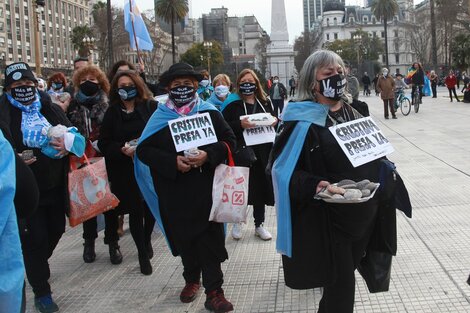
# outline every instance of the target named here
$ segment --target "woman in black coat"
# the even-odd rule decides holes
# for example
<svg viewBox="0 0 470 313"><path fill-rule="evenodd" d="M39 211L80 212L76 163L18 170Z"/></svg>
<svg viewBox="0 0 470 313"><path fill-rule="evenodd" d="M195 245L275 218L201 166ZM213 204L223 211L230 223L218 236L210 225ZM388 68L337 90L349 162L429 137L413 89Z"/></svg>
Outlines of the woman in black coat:
<svg viewBox="0 0 470 313"><path fill-rule="evenodd" d="M116 216L120 214L129 213L130 230L138 251L140 268L141 272L145 275L151 275L152 269L150 258L154 255L151 243L151 235L155 221L144 202L135 180L134 173L133 159L138 139L150 117L156 109L157 103L151 99L151 94L142 79L133 71L118 71L111 84L110 101L110 106L105 115L101 126L98 147L106 159L106 166L112 192L121 200L119 206L115 209L104 213Z"/></svg>
<svg viewBox="0 0 470 313"><path fill-rule="evenodd" d="M348 104L344 97L345 81L343 74L344 64L338 55L330 51L317 51L307 59L300 74L298 96L299 102L290 103L284 113L284 123L273 149L271 166L275 189L278 212L278 234L277 249L283 254L282 258L286 285L295 289L324 288L318 313L353 313L355 286L355 271L366 250L375 221L378 203L375 197L363 203L347 204L328 203L314 199L315 194L332 183L338 182L344 179L378 181L380 161L376 160L357 167L353 166L327 127L364 117L358 111Z"/></svg>
<svg viewBox="0 0 470 313"><path fill-rule="evenodd" d="M274 205L274 200L271 182L265 174L265 170L267 165L270 152L272 148L272 143L265 143L247 147L244 138L243 134L246 129L255 127L255 124L250 123L247 118L240 120L241 116L259 113L269 113L274 116L278 116L277 115L270 100L266 98L265 93L256 74L251 69L245 69L239 75L237 81L238 95L238 99L225 106L222 112L226 121L232 128L237 138L237 146L239 150L244 149L252 149L256 157L256 161L252 163L250 168L249 187L248 204L253 206L253 212L255 227L255 235L264 240L269 240L273 237L263 226L265 218L265 205ZM232 233L232 237L237 240L241 238L241 224L233 224ZM245 166L248 164L242 164L235 158L236 165ZM272 125L274 127L277 123L277 119Z"/></svg>

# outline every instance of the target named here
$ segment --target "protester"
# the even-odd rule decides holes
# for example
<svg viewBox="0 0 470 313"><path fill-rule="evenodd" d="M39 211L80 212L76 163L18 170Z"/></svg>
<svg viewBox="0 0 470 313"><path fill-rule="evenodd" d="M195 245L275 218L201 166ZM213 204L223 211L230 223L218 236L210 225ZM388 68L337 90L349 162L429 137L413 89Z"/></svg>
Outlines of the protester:
<svg viewBox="0 0 470 313"><path fill-rule="evenodd" d="M372 82L373 83L376 96L379 96L380 92L377 89L377 83L379 78L379 74L376 74Z"/></svg>
<svg viewBox="0 0 470 313"><path fill-rule="evenodd" d="M108 73L108 78L109 82L111 82L115 76L116 72L120 71L131 70L136 71L145 83L149 90L152 92L153 96L156 96L162 94L162 93L157 84L153 84L149 82L147 82L145 72L145 67L143 63L139 63L137 64L137 68L132 64L129 62L125 60L121 60L117 62L116 62L111 68Z"/></svg>
<svg viewBox="0 0 470 313"><path fill-rule="evenodd" d="M50 138L47 133L53 126L60 125L67 127L72 126L61 109L57 106L51 103L50 97L46 93L37 91L37 80L34 76L28 64L21 62L11 64L5 68L5 93L0 99L0 120L7 128L10 134L13 147L31 168L40 192L39 204L36 211L19 223L19 228L26 274L35 296L35 307L40 312L57 312L58 308L51 295L51 287L48 281L50 277L50 270L48 261L65 230L65 211L67 207L65 193L66 179L69 160L68 154L73 153L81 157L84 150L84 138L76 132L67 132L67 141L65 136L58 138Z"/></svg>
<svg viewBox="0 0 470 313"><path fill-rule="evenodd" d="M470 103L470 85L467 84L467 88L464 90L464 94L463 101L465 103Z"/></svg>
<svg viewBox="0 0 470 313"><path fill-rule="evenodd" d="M371 83L370 77L369 77L367 72L364 72L364 74L361 80L364 88L363 93L363 95L370 95L370 87L369 87Z"/></svg>
<svg viewBox="0 0 470 313"><path fill-rule="evenodd" d="M72 123L87 140L87 145L86 154L88 158L93 157L100 156L98 149L97 141L100 133L100 127L103 121L104 115L108 107L108 95L110 86L105 74L97 67L93 65L89 65L76 71L73 77L73 83L75 90L75 95L67 110L67 115ZM104 241L109 247L110 260L112 264L120 264L122 261L122 256L118 242L119 237L117 233L118 223L116 215L111 213L105 213L105 236ZM95 240L97 237L97 218L95 217L88 220L83 223L83 229L84 247L83 258L86 263L93 263L96 257L95 248Z"/></svg>
<svg viewBox="0 0 470 313"><path fill-rule="evenodd" d="M337 204L314 200L314 195L328 185L344 179L377 181L379 173L378 161L373 161L358 167L353 167L330 131L329 127L363 117L345 102L345 91L344 64L340 57L332 51L320 50L311 55L305 62L299 77L297 102L289 103L283 116L283 129L279 134L273 149L271 167L275 189L278 225L277 249L282 255L283 268L286 285L295 289L307 289L323 287L323 291L318 312L327 313L353 313L355 289L355 271L367 247L377 211L376 197L364 203L352 204Z"/></svg>
<svg viewBox="0 0 470 313"><path fill-rule="evenodd" d="M470 77L465 73L467 72L463 72L462 75L463 86L461 92L463 93L468 87L469 82L470 84Z"/></svg>
<svg viewBox="0 0 470 313"><path fill-rule="evenodd" d="M90 61L89 61L88 57L83 57L79 56L74 59L73 64L74 69L73 73L75 74L78 70L84 67L91 65ZM70 94L72 98L74 98L75 92L75 87L73 86L73 82L69 84L64 90Z"/></svg>
<svg viewBox="0 0 470 313"><path fill-rule="evenodd" d="M352 97L352 99L357 100L358 100L359 94L359 89L360 89L358 80L354 75L352 71L351 65L349 63L345 63L346 67L345 69L345 73L347 81L347 85L346 87L348 91L348 92Z"/></svg>
<svg viewBox="0 0 470 313"><path fill-rule="evenodd" d="M106 166L112 192L117 196L120 202L118 207L105 213L116 216L125 213L129 213L129 222L131 234L137 247L141 272L145 275L149 275L153 272L150 258L154 255L151 243L151 236L155 222L141 195L134 177L133 159L135 152L137 141L150 117L156 109L157 103L151 99L152 95L142 80L135 71L118 71L111 84L110 101L110 108L106 111L100 131L98 146L106 160Z"/></svg>
<svg viewBox="0 0 470 313"><path fill-rule="evenodd" d="M397 119L395 110L394 105L395 93L394 95L395 87L395 83L394 79L390 76L387 68L383 68L381 77L379 77L377 84L377 90L381 93L381 98L384 103L384 115L385 119L389 119L389 108L393 119Z"/></svg>
<svg viewBox="0 0 470 313"><path fill-rule="evenodd" d="M412 99L413 99L413 95L417 89L419 92L420 97L419 95L420 104L422 101L423 91L422 89L425 83L424 77L425 75L424 71L421 64L417 62L416 62L412 64L412 65L408 70L408 72L406 76L405 83L410 84L412 85L411 98Z"/></svg>
<svg viewBox="0 0 470 313"><path fill-rule="evenodd" d="M272 102L273 108L274 106L274 111L276 115L281 114L284 107L284 102L287 98L287 90L284 85L280 82L279 83L279 78L278 76L274 76L271 87L269 90L269 95Z"/></svg>
<svg viewBox="0 0 470 313"><path fill-rule="evenodd" d="M135 161L135 173L137 181L146 201L155 217L160 228L164 234L174 256L180 255L184 267L183 274L186 284L180 295L180 300L184 303L193 302L200 287L200 277L202 272L202 282L206 294L205 309L217 312L228 312L233 310L233 305L226 299L222 288L223 276L221 264L229 257L225 247L224 225L208 221L212 203L212 189L215 167L223 162L228 155L227 144L233 152L235 145L235 137L232 131L216 108L199 98L196 92L198 82L204 78L186 63L175 63L160 78L161 83L168 88L169 98L165 104L159 105L157 111L153 114L140 138ZM183 116L201 115L207 113L217 137L217 142L200 146L196 149L190 149L187 157L183 151L177 152L168 123Z"/></svg>
<svg viewBox="0 0 470 313"><path fill-rule="evenodd" d="M203 70L199 73L203 76L203 78L199 83L197 91L197 93L201 99L205 100L209 99L209 98L214 90L210 83L210 76L208 71L207 70Z"/></svg>
<svg viewBox="0 0 470 313"><path fill-rule="evenodd" d="M295 91L297 84L296 80L295 80L294 76L291 76L291 79L289 81L289 85L290 89L289 94L290 97L294 97L295 95Z"/></svg>
<svg viewBox="0 0 470 313"><path fill-rule="evenodd" d="M58 72L51 75L48 80L47 85L49 86L48 93L51 98L52 102L60 106L65 112L69 105L71 100L71 95L67 92L63 91L67 88L67 83L64 73Z"/></svg>
<svg viewBox="0 0 470 313"><path fill-rule="evenodd" d="M230 89L231 83L230 78L225 74L219 74L214 78L213 83L214 91L211 95L206 101L212 104L219 110L220 110L224 102L230 93Z"/></svg>
<svg viewBox="0 0 470 313"><path fill-rule="evenodd" d="M241 120L239 117L257 113L268 113L277 117L276 111L271 102L267 99L257 76L251 69L244 69L239 75L236 82L237 90L237 97L232 99L231 103L225 103L222 112L225 119L233 130L237 138L237 146L240 153L245 153L239 150L245 149L253 151L257 159L251 164L242 164L235 158L236 165L246 166L250 166L248 204L253 206L253 214L255 226L255 235L259 237L263 240L269 240L273 237L268 230L263 226L265 219L265 205L274 205L274 201L271 181L266 177L265 170L270 152L272 147L272 143L265 143L252 146L247 146L243 134L246 129L255 127L255 124L249 122L247 117ZM238 223L233 225L231 236L237 240L241 238L242 224ZM277 120L272 126L277 124Z"/></svg>
<svg viewBox="0 0 470 313"><path fill-rule="evenodd" d="M48 86L47 85L46 81L43 79L39 77L37 77L37 89L40 91L47 91Z"/></svg>
<svg viewBox="0 0 470 313"><path fill-rule="evenodd" d="M446 76L445 80L445 84L449 92L450 100L450 102L453 102L452 92L453 93L458 103L460 101L456 93L456 89L457 79L452 70L450 70L448 76Z"/></svg>
<svg viewBox="0 0 470 313"><path fill-rule="evenodd" d="M429 80L430 78L432 94L432 98L437 98L437 87L439 79L437 74L436 74L434 70L431 70Z"/></svg>

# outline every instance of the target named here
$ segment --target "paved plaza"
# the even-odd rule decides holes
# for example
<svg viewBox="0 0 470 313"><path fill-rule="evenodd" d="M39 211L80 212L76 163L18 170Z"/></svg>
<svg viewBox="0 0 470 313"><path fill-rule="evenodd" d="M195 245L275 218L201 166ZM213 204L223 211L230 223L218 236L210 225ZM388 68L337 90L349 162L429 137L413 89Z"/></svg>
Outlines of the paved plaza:
<svg viewBox="0 0 470 313"><path fill-rule="evenodd" d="M425 97L419 114L412 112L406 117L397 112L398 120L383 119L383 104L377 96L361 98L369 104L371 115L380 126L396 150L389 158L395 162L410 194L413 206L413 219L408 219L398 212L398 255L394 258L390 291L385 293L370 294L362 278L357 274L357 284L355 312L412 313L457 313L470 312L470 286L466 283L470 270L470 104L450 102L446 90L440 87L438 99ZM63 313L153 312L157 313L176 312L205 313L203 289L193 303L184 304L179 301L179 293L184 284L180 259L173 257L167 248L165 240L160 233L153 234L153 244L155 255L151 261L154 271L150 277L140 274L136 249L128 228L120 243L124 259L121 265L112 265L109 260L108 248L103 243L103 231L96 243L97 260L91 264L85 264L82 259L82 227L68 228L50 261L52 276L50 281L55 299ZM223 264L225 279L224 287L227 298L234 304L235 312L285 313L290 312L316 312L321 295L321 290L292 290L284 285L282 262L275 250L276 224L275 208L269 207L266 212L267 218L266 226L274 236L273 241L265 242L254 236L254 227L252 217L243 230L243 238L237 242L228 236L226 243L230 259ZM28 312L34 312L32 292L28 284L27 292Z"/></svg>

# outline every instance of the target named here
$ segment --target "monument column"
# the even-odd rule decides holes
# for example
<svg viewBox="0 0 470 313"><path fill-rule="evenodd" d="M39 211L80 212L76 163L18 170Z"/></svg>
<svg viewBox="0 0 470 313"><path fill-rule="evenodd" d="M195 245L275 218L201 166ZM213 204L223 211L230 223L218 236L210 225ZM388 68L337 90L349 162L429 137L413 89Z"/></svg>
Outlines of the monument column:
<svg viewBox="0 0 470 313"><path fill-rule="evenodd" d="M295 54L291 45L289 45L289 38L287 26L287 21L286 17L284 0L272 0L271 19L271 31L270 38L271 42L267 48L267 59L269 76L279 76L279 80L288 88L288 81L295 71L294 66L294 58Z"/></svg>

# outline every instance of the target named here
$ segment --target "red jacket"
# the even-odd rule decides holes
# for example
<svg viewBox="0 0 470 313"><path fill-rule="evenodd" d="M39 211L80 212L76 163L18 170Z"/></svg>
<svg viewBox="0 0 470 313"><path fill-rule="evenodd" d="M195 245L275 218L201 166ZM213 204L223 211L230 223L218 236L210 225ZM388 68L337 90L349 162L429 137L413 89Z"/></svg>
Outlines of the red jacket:
<svg viewBox="0 0 470 313"><path fill-rule="evenodd" d="M448 88L455 88L456 84L457 84L457 80L455 75L450 75L445 78L445 84L447 87Z"/></svg>

